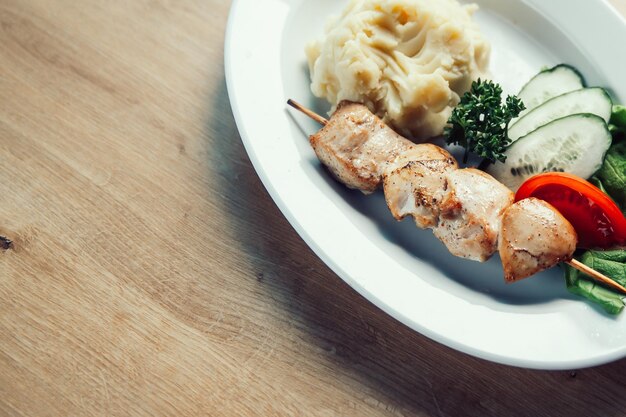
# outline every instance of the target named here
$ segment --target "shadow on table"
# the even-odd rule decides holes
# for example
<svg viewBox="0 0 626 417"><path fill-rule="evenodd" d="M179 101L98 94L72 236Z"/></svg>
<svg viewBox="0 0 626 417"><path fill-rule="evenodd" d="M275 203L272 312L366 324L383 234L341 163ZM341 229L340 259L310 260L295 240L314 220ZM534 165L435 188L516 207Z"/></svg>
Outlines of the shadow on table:
<svg viewBox="0 0 626 417"><path fill-rule="evenodd" d="M228 100L225 83L221 83L213 94L209 108L221 109L209 115L207 130L224 131L224 123L233 131L233 137L221 137L210 144L214 155L223 156L220 171L208 173L218 182L223 194L216 197L233 229L238 231L238 243L255 273L250 279L255 281L259 296L264 297L307 334L305 345L313 345L316 351L322 348L324 364L313 364L334 369L336 374L361 386L362 397L372 397L369 403L381 408L381 414L398 415L560 416L622 416L626 407L626 399L623 394L626 383L626 360L600 367L578 371L558 372L534 371L495 364L460 353L432 341L409 329L381 311L354 291L317 258L291 227L265 191L246 155L242 144L235 132L233 119L225 120L215 116L227 114Z"/></svg>

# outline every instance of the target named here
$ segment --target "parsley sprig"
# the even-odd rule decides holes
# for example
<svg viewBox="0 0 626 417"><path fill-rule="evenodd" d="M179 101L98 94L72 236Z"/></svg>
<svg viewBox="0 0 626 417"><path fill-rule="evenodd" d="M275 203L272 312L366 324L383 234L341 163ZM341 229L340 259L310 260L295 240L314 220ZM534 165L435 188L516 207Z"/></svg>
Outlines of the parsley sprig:
<svg viewBox="0 0 626 417"><path fill-rule="evenodd" d="M508 125L511 119L518 116L525 107L521 100L515 96L508 96L503 104L502 99L502 89L500 85L488 80L484 81L479 79L472 84L470 91L464 94L459 103L452 113L444 132L448 144L457 144L465 148L464 162L467 162L468 154L471 152L492 162L500 161L504 162L506 158L505 151L511 141L508 137Z"/></svg>

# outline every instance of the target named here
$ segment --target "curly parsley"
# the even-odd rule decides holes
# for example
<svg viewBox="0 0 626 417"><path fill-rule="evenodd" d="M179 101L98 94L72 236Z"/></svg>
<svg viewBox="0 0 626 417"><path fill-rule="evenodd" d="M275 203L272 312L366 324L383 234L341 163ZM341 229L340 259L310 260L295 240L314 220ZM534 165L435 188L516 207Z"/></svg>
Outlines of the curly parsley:
<svg viewBox="0 0 626 417"><path fill-rule="evenodd" d="M465 148L464 162L466 163L469 151L492 162L500 161L504 162L506 158L505 151L511 141L508 137L508 125L511 119L518 116L525 107L521 100L515 96L508 96L503 104L502 99L502 90L501 86L488 80L484 81L479 79L472 84L470 91L464 94L459 104L453 111L444 132L448 144L457 144Z"/></svg>

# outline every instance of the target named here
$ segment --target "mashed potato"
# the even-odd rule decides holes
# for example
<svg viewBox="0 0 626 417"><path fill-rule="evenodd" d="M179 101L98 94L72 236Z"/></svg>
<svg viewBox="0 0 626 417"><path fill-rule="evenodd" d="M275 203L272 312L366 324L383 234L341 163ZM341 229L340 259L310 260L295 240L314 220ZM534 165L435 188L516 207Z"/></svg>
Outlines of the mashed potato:
<svg viewBox="0 0 626 417"><path fill-rule="evenodd" d="M484 75L487 70L490 48L471 17L477 6L462 6L454 0L352 0L341 16L330 19L325 30L325 39L309 44L306 49L312 80L311 88L315 95L327 99L335 107L342 99L364 103L400 133L416 139L425 139L441 134L453 107L457 104L462 94L469 89L473 80Z"/></svg>

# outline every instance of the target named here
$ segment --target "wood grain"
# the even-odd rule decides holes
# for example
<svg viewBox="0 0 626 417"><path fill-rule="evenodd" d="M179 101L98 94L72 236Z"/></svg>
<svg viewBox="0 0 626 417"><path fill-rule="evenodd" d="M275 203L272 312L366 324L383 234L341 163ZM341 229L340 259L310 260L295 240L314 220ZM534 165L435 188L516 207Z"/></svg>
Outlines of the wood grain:
<svg viewBox="0 0 626 417"><path fill-rule="evenodd" d="M461 354L420 336L379 311L335 276L305 245L281 215L261 185L242 147L230 110L223 74L223 37L229 2L217 0L138 0L132 1L2 0L0 10L0 234L13 241L11 248L0 247L0 416L194 416L198 415L373 416L620 416L625 414L626 360L587 370L567 372L538 372L493 364ZM626 13L626 0L614 1Z"/></svg>

